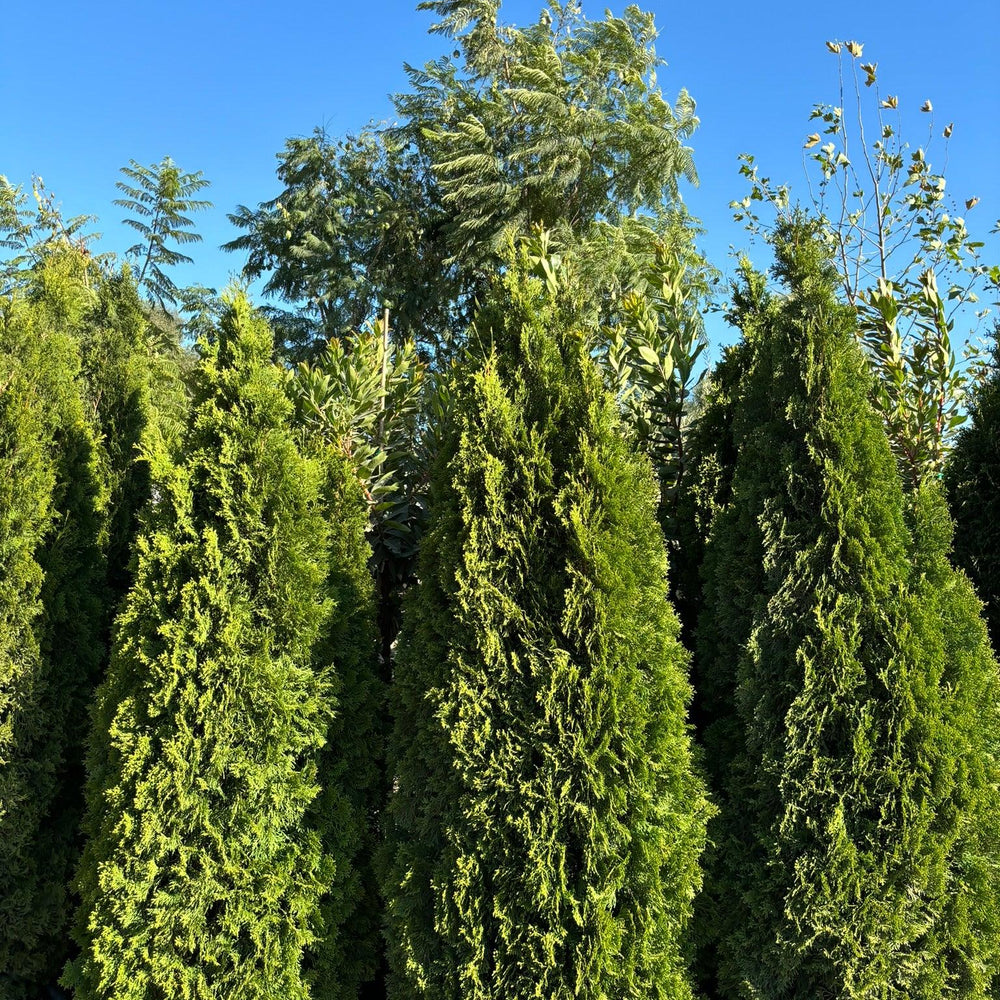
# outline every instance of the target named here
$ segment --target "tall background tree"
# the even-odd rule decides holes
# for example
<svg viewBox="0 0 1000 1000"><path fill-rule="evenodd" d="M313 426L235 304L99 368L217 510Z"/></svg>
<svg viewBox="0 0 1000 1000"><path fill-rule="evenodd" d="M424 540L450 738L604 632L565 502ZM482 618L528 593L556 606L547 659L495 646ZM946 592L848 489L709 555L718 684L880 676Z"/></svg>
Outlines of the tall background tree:
<svg viewBox="0 0 1000 1000"><path fill-rule="evenodd" d="M131 160L129 165L120 169L125 179L115 183L124 196L113 202L131 213L122 221L138 233L140 239L126 251L126 256L133 258L136 266L136 280L141 290L162 309L177 304L179 289L165 269L181 263L191 263L192 259L170 245L184 245L201 241L201 235L193 231L194 222L187 214L211 207L212 202L193 198L196 193L210 185L201 172L185 173L167 156L159 162L147 166Z"/></svg>
<svg viewBox="0 0 1000 1000"><path fill-rule="evenodd" d="M691 240L687 226L677 227L680 182L697 180L688 141L698 122L690 96L683 89L671 105L658 86L653 17L631 5L622 17L588 20L576 2L550 4L534 24L522 29L499 23L499 4L430 2L419 5L440 18L433 29L448 38L455 52L418 69L408 67L412 90L395 98L398 121L333 141L321 131L310 138L289 140L278 160L282 193L254 209L242 207L230 217L245 232L226 248L247 253L246 277L269 275L268 291L301 308L317 342L345 334L389 304L399 338L413 338L434 358L448 353L465 332L509 231L522 235L538 224L557 230L561 243L575 245L587 277L609 293L628 284L658 238ZM291 339L300 350L311 349L299 326Z"/></svg>
<svg viewBox="0 0 1000 1000"><path fill-rule="evenodd" d="M420 583L405 612L395 679L387 901L392 996L534 997L689 997L685 936L709 807L694 767L686 719L688 667L666 591L666 555L655 517L656 490L648 464L628 450L576 309L572 280L554 266L543 244L512 262L475 324L482 351L465 366L453 406L454 424L432 480L432 525L421 554Z"/></svg>
<svg viewBox="0 0 1000 1000"><path fill-rule="evenodd" d="M965 323L973 333L985 312L977 305L988 280L998 281L1000 270L988 268L979 255L983 244L968 229L965 216L974 210L979 198L955 199L949 191L944 170L932 167L932 154L945 160L955 123L936 127L932 102L926 99L918 108L927 128L918 145L908 140L912 127L902 112L908 101L881 91L876 62L863 62L863 45L858 41L826 42L838 62L837 102L814 105L804 146L810 184L811 208L824 222L824 235L837 271L840 294L858 311L857 334L876 376L872 383L872 400L883 419L906 484L911 489L940 474L955 433L965 419L964 397L969 386L969 373L956 342L955 327ZM774 231L772 222L762 220L762 209L773 212L779 223L793 214L789 185L777 185L761 174L754 156L745 154L740 168L751 189L743 199L732 203L737 221L744 221L752 232L765 235Z"/></svg>

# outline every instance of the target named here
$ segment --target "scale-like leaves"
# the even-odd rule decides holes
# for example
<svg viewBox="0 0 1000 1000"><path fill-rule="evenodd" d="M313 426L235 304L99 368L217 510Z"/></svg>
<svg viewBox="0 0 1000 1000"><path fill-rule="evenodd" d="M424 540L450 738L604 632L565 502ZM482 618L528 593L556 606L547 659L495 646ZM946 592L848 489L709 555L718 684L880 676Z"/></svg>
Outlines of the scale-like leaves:
<svg viewBox="0 0 1000 1000"><path fill-rule="evenodd" d="M656 491L648 465L627 449L565 288L566 272L538 253L513 262L476 321L479 349L459 376L449 439L434 469L431 526L422 550L418 586L404 615L394 686L395 727L391 746L390 863L386 883L391 972L390 996L493 998L690 998L684 941L709 809L693 765L686 721L687 663L667 596L665 550L655 517ZM544 284L527 271L544 270Z"/></svg>

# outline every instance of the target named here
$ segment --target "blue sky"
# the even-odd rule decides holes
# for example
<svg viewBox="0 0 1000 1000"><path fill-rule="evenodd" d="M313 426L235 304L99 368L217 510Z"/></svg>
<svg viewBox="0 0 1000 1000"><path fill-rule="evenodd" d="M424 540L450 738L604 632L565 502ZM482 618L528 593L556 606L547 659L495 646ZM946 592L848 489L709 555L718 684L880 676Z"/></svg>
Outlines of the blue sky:
<svg viewBox="0 0 1000 1000"><path fill-rule="evenodd" d="M176 282L222 286L242 262L216 248L235 234L225 215L239 203L254 204L277 193L274 157L288 136L306 134L319 123L338 134L391 115L390 94L406 87L403 61L419 64L443 52L446 40L426 34L431 15L415 11L415 0L269 2L221 0L51 2L10 4L4 12L0 66L0 173L27 186L33 172L40 174L69 215L86 212L100 216L101 249L121 250L131 242L113 201L118 169L132 158L148 164L169 153L184 170L204 170L216 208L197 217L205 241L189 250L196 263L175 273ZM704 248L717 267L731 271L730 246L746 247L748 236L731 218L729 202L747 193L738 171L737 154L752 151L766 174L805 191L801 149L811 107L818 100L837 104L836 59L825 51L824 40L852 38L865 43L864 61L877 60L882 91L899 95L908 135L921 142L928 122L917 110L925 98L933 100L935 132L955 121L946 169L954 195L982 199L967 219L970 229L988 240L991 261L1000 261L1000 241L987 235L1000 215L1000 18L995 0L965 0L947 5L916 0L907 5L858 0L829 3L735 3L728 0L695 0L682 5L646 0L639 5L654 11L660 33L656 50L667 62L659 81L668 99L685 86L696 100L702 124L693 141L701 185L683 192L690 208L705 224ZM536 17L542 0L503 0L504 20L524 24ZM586 14L600 18L605 5L583 1Z"/></svg>

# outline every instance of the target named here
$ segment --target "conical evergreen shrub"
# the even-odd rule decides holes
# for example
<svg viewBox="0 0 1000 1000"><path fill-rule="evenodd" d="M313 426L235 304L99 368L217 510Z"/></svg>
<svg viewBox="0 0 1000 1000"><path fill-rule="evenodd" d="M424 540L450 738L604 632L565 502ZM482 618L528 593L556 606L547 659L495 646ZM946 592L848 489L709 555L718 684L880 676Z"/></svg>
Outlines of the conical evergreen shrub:
<svg viewBox="0 0 1000 1000"><path fill-rule="evenodd" d="M1000 989L1000 902L995 891L1000 882L1000 668L989 640L982 605L966 575L951 564L953 526L940 484L928 481L910 498L908 514L912 537L913 588L917 607L924 613L927 645L938 659L934 669L940 675L941 723L947 730L947 776L952 788L952 804L938 816L934 834L941 838L949 861L943 876L942 907L928 942L936 951L941 996L996 998Z"/></svg>
<svg viewBox="0 0 1000 1000"><path fill-rule="evenodd" d="M433 523L421 556L419 585L404 614L394 686L395 729L390 746L390 861L386 878L391 997L504 998L690 997L683 935L697 886L708 804L695 771L687 725L687 656L677 640L678 624L667 597L665 548L656 520L656 492L650 467L627 450L566 290L554 295L553 259L543 257L548 283L527 276L525 258L513 262L475 326L485 353L459 379L452 441L440 458L432 480Z"/></svg>
<svg viewBox="0 0 1000 1000"><path fill-rule="evenodd" d="M70 884L79 857L83 775L82 760L89 704L104 658L102 623L106 613L104 557L106 499L97 446L82 400L78 343L65 314L75 311L86 290L74 288L72 262L56 257L41 266L31 300L10 303L0 334L0 350L12 365L9 391L14 406L33 409L39 436L25 447L36 453L15 459L14 466L43 466L48 483L46 531L35 542L31 557L41 574L38 595L25 594L21 615L33 617L33 634L20 633L21 646L12 646L1 684L5 699L0 720L5 746L0 753L0 854L0 905L6 912L0 924L0 975L11 976L13 996L23 989L31 996L56 981L69 954ZM22 530L31 522L26 510L36 506L40 495L28 481L13 508L21 511ZM12 580L23 579L15 564ZM22 485L16 476L12 484L21 493Z"/></svg>
<svg viewBox="0 0 1000 1000"><path fill-rule="evenodd" d="M374 585L369 563L371 551L367 541L368 509L357 475L348 459L331 447L322 448L319 455L324 471L322 494L324 518L331 527L328 586L335 608L321 660L336 664L336 712L319 759L320 792L311 813L325 853L338 861L322 903L322 927L307 956L306 967L313 1000L354 1000L377 981L382 959L382 903L375 871L381 813L385 798L384 765L384 691L379 675Z"/></svg>
<svg viewBox="0 0 1000 1000"><path fill-rule="evenodd" d="M21 350L14 349L10 314L4 316L0 365L0 609L0 997L24 997L41 972L32 956L38 945L39 930L34 913L36 862L32 843L38 828L39 810L35 802L40 776L44 778L53 769L34 754L47 733L41 710L46 695L39 637L42 614L41 590L43 577L37 552L50 524L54 470L47 450L44 423L31 367Z"/></svg>
<svg viewBox="0 0 1000 1000"><path fill-rule="evenodd" d="M869 374L853 335L851 312L834 299L835 278L811 225L797 221L778 233L778 274L787 283L788 297L760 313L753 362L739 391L734 430L738 458L729 506L715 518L706 560L706 608L699 629L699 668L732 714L721 711L706 734L709 751L723 754L712 766L721 812L710 832L717 848L710 860L701 939L709 938L707 992L726 998L887 998L987 997L997 960L994 897L984 889L994 872L990 830L996 828L995 664L982 649L982 626L962 580L949 573L940 536L907 528L908 507L885 433L867 400ZM967 709L982 697L981 719Z"/></svg>
<svg viewBox="0 0 1000 1000"><path fill-rule="evenodd" d="M988 377L972 397L968 425L960 431L945 473L950 508L955 521L955 560L969 575L980 597L986 603L986 615L994 648L1000 651L1000 342L995 347ZM994 332L1000 338L1000 327Z"/></svg>
<svg viewBox="0 0 1000 1000"><path fill-rule="evenodd" d="M150 386L152 361L147 341L145 313L135 284L127 267L101 281L97 303L81 332L81 353L89 407L101 445L101 454L108 486L108 527L107 560L109 607L117 608L132 582L129 566L139 528L139 517L150 496L150 469L142 453L143 436L150 420Z"/></svg>
<svg viewBox="0 0 1000 1000"><path fill-rule="evenodd" d="M231 302L214 344L203 347L182 464L174 464L161 446L149 447L154 467L153 506L139 543L136 579L118 619L109 675L97 694L88 794L88 844L78 881L82 902L76 933L81 952L64 977L78 1000L149 998L304 998L310 995L302 975L303 952L313 941L321 895L333 875L333 859L325 858L308 813L317 792L317 754L329 728L331 675L326 665L316 662L333 609L327 593L327 529L321 515L319 467L299 455L291 435L283 373L271 364L272 334L240 295Z"/></svg>

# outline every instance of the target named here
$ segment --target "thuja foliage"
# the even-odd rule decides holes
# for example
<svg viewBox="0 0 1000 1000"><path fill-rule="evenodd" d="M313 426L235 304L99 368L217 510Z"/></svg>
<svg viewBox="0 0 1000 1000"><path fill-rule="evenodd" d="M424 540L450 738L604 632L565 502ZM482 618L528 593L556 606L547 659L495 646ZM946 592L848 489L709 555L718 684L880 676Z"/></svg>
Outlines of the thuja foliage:
<svg viewBox="0 0 1000 1000"><path fill-rule="evenodd" d="M938 497L920 494L909 511L888 439L867 396L870 376L854 337L852 312L834 299L836 276L812 227L797 220L778 231L776 273L787 282L787 296L756 311L752 362L740 388L733 435L738 449L731 504L715 517L707 555L706 606L699 632L700 668L716 695L716 717L706 735L720 807L702 930L704 985L722 997L989 997L997 952L993 832L997 825L996 668L969 583L948 568L946 522Z"/></svg>
<svg viewBox="0 0 1000 1000"><path fill-rule="evenodd" d="M143 437L151 418L151 389L156 361L148 348L146 315L128 267L101 280L96 306L81 332L81 351L90 415L102 445L101 454L108 487L108 529L107 552L109 599L111 608L118 606L131 584L129 564L138 530L140 513L150 496L150 467L141 452Z"/></svg>
<svg viewBox="0 0 1000 1000"><path fill-rule="evenodd" d="M972 397L969 422L960 432L946 472L949 501L955 521L955 556L958 563L967 571L985 605L994 648L1000 648L1000 346L994 346L992 362L986 378Z"/></svg>
<svg viewBox="0 0 1000 1000"><path fill-rule="evenodd" d="M729 503L737 457L734 429L740 384L752 362L756 332L768 307L765 277L754 272L748 260L742 259L740 267L740 278L731 287L732 301L727 320L742 331L741 340L724 348L722 359L698 382L694 407L680 433L684 443L683 467L676 467L675 511L672 521L674 548L670 566L671 592L680 618L686 645L692 646L703 601L702 565L705 557L705 547L715 516ZM694 707L698 713L705 699L703 685L696 678Z"/></svg>
<svg viewBox="0 0 1000 1000"><path fill-rule="evenodd" d="M32 994L57 980L68 954L68 929L72 907L68 891L80 849L78 830L82 811L82 760L89 702L104 662L103 625L106 615L104 555L106 491L95 437L84 408L77 338L67 330L67 317L76 314L73 262L55 257L43 263L30 297L16 298L5 307L0 338L9 373L4 398L21 425L34 427L34 438L22 440L20 453L7 453L12 478L4 484L17 492L5 517L16 530L10 537L11 577L8 587L20 589L23 605L12 617L18 631L5 650L0 761L0 895L3 917L0 927L0 971Z"/></svg>
<svg viewBox="0 0 1000 1000"><path fill-rule="evenodd" d="M395 728L391 744L390 855L386 883L392 997L690 997L684 942L709 807L695 771L686 723L687 661L667 594L665 548L655 519L656 490L650 467L626 448L585 334L574 320L570 280L549 268L545 282L529 276L524 256L500 279L474 330L484 350L464 368L455 397L453 436L434 469L431 526L422 551L418 587L405 611L394 688Z"/></svg>
<svg viewBox="0 0 1000 1000"><path fill-rule="evenodd" d="M64 978L78 997L307 997L302 971L303 952L314 940L319 901L334 869L307 814L317 794L317 754L329 728L331 670L317 659L333 608L327 596L327 532L319 499L320 469L300 456L287 425L292 407L284 392L284 374L271 364L272 336L241 296L232 301L214 343L203 345L183 461L176 464L155 441L148 447L156 484L148 526L139 540L136 578L118 619L109 675L98 692L89 765L87 830L90 838L77 883L82 899L75 935L81 951Z"/></svg>
<svg viewBox="0 0 1000 1000"><path fill-rule="evenodd" d="M0 355L0 559L4 568L0 578L0 989L4 996L22 996L40 971L31 959L39 932L33 916L33 877L23 878L26 864L35 876L30 838L37 830L37 813L33 800L39 768L33 754L44 734L45 725L40 713L44 692L39 636L42 608L40 594L43 576L36 554L50 523L54 471L45 450L45 432L30 369L12 343L11 316L5 312Z"/></svg>
<svg viewBox="0 0 1000 1000"><path fill-rule="evenodd" d="M382 905L374 867L379 843L380 813L385 797L385 694L379 671L373 578L369 568L371 550L367 541L368 509L355 466L341 450L314 437L306 446L323 466L321 493L324 520L331 526L328 587L334 610L319 661L333 663L336 669L336 713L320 755L318 775L321 790L312 808L312 824L320 835L324 853L337 861L322 902L320 929L305 961L312 996L318 1000L355 1000L362 986L377 981L383 964L381 935Z"/></svg>

